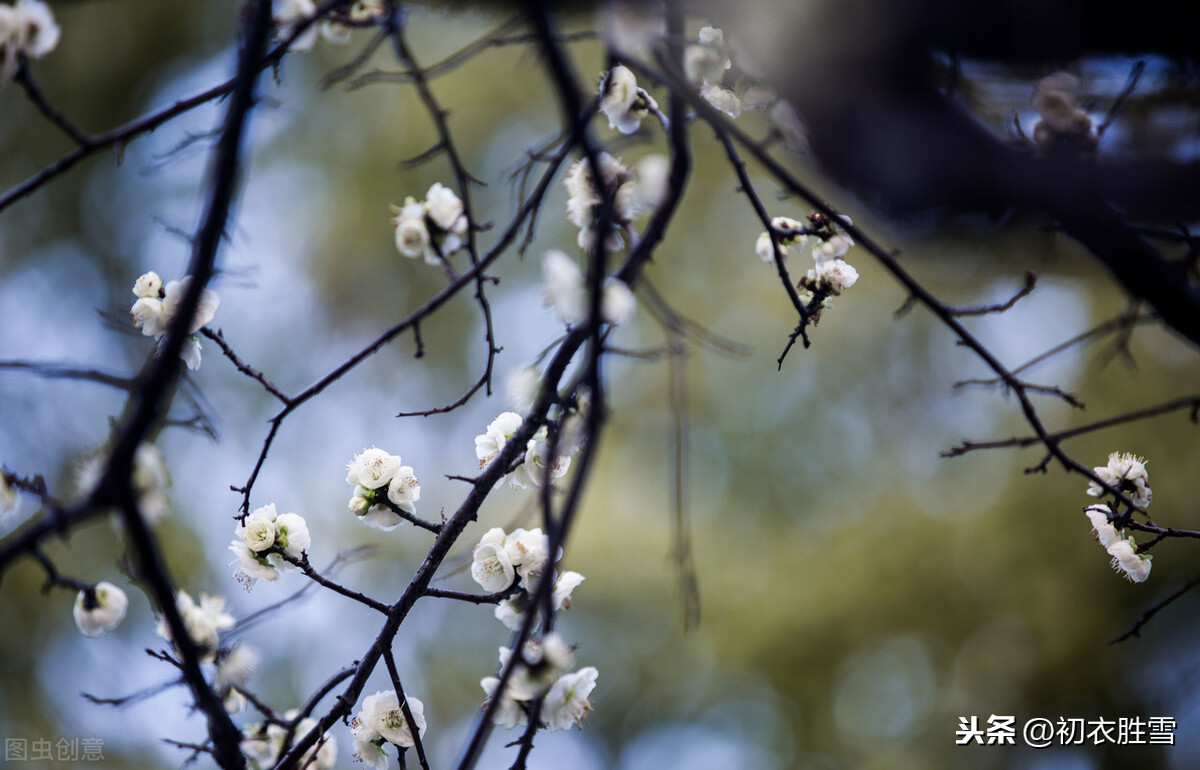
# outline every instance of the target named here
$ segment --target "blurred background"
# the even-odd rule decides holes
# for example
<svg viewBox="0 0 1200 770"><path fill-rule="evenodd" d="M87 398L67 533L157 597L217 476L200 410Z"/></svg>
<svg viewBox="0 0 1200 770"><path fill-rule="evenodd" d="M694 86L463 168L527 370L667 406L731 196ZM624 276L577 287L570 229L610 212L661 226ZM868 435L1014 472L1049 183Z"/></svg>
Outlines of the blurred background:
<svg viewBox="0 0 1200 770"><path fill-rule="evenodd" d="M1028 434L1016 404L994 388L954 389L955 381L989 373L921 309L895 320L906 294L860 249L846 255L862 276L811 333L814 345L775 363L796 318L775 274L753 252L759 225L709 129L694 127L695 177L647 276L676 309L747 350L736 357L695 349L687 360L691 453L687 484L703 620L685 634L672 559L671 424L666 361L611 360L612 419L563 567L588 576L558 627L600 676L584 731L539 735L533 768L1186 768L1200 764L1200 600L1188 595L1156 617L1139 638L1109 646L1143 611L1195 575L1197 550L1186 540L1160 544L1149 581L1134 586L1112 572L1083 515L1086 483L1051 464L1046 474L1022 473L1042 459L1038 451L997 450L939 459L955 443ZM440 289L445 274L395 252L387 205L452 180L444 158L405 170L397 162L425 151L437 138L411 86L386 82L321 90L320 77L350 59L371 34L358 31L351 43L287 56L253 116L247 181L213 287L222 299L214 322L234 349L288 393L303 389ZM466 293L422 326L426 357L404 336L285 421L251 500L306 517L316 566L362 544L377 547L373 558L343 568L341 582L387 601L400 594L431 541L422 530L368 530L346 513L345 463L366 445L401 455L422 481L421 516L454 511L476 464L472 440L506 406L502 379L559 337L560 325L541 304L539 261L546 248L574 249L562 185L555 183L527 258L510 253L493 270L500 392L447 415L399 419L393 415L452 402L480 375L486 350L481 319ZM119 156L102 152L0 215L0 359L64 362L133 374L153 347L126 322L133 281L146 270L181 278L200 209L207 149L224 108L209 104L131 143ZM42 571L28 558L9 569L0 588L0 738L26 740L102 737L106 767L176 767L189 755L162 740L200 741L204 727L179 687L116 709L84 700L128 695L170 680L172 672L142 651L160 647L150 603L121 572L122 544L112 523L99 519L46 549L65 574L126 587L132 602L125 624L102 639L84 639L72 624L70 591L40 592ZM1039 286L1006 314L969 319L968 326L1011 367L1123 311L1128 300L1084 252L1030 217L980 225L896 225L857 207L804 157L788 156L796 172L890 248L941 299L960 306L1004 301L1035 271ZM56 5L63 34L58 50L31 67L48 98L87 130L102 131L226 79L233 70L236 3L124 2ZM305 579L296 573L246 592L231 578L232 517L277 405L205 340L203 365L189 380L215 435L169 427L158 440L172 473L171 512L156 531L180 588L226 596L240 619L293 593ZM519 202L509 175L558 128L559 107L532 51L513 47L489 49L433 81L469 170L488 184L473 201L478 220L505 224ZM433 766L453 763L508 634L487 608L422 600L403 626L395 651L407 692L425 701ZM80 462L104 442L126 394L108 387L0 370L0 462L20 475L44 474L53 493L68 497ZM1200 370L1194 348L1153 325L1141 325L1122 356L1109 338L1050 359L1027 377L1078 394L1085 413L1049 397L1037 402L1053 430L1195 392ZM230 638L256 645L263 661L250 689L283 712L364 651L378 630L370 612L318 591ZM1147 456L1159 523L1199 529L1196 427L1180 413L1078 438L1065 447L1084 464L1101 465L1112 450ZM1175 717L1177 746L956 747L960 717ZM0 186L7 190L71 148L13 84L0 92ZM985 120L1004 133L1015 109L1031 124L1032 73L966 64L962 73ZM440 60L502 21L481 12L413 12L408 36L422 65ZM501 488L461 542L462 554L490 527L535 526L529 493ZM1124 85L1131 59L1080 62L1087 89L1111 97ZM644 309L614 340L627 349L662 345L665 335ZM1156 141L1133 116L1106 137L1104 152L1136 151ZM647 122L637 142L613 145L627 163L666 148L661 130ZM801 218L809 211L755 174L772 214ZM481 767L509 766L517 733L494 732ZM604 67L600 42L573 44L580 75L590 82ZM27 495L0 524L6 536L38 512ZM466 591L477 587L451 563L437 585ZM1148 60L1145 88L1169 82L1171 64ZM363 71L400 69L385 46ZM351 767L349 729L336 727L341 766ZM756 137L770 128L760 112L738 119ZM595 30L597 19L579 15L568 26ZM595 130L606 141L619 139L600 118ZM366 693L390 686L378 671Z"/></svg>

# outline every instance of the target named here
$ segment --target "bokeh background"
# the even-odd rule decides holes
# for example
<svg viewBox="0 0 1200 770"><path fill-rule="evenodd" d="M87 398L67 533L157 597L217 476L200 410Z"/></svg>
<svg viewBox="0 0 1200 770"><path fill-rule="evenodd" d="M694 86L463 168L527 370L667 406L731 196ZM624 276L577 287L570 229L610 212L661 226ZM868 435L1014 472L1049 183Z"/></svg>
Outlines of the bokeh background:
<svg viewBox="0 0 1200 770"><path fill-rule="evenodd" d="M920 309L894 320L905 293L861 250L846 255L863 276L777 372L775 362L795 319L774 273L753 254L757 223L709 130L694 127L694 181L647 275L675 308L747 349L736 357L695 349L687 361L691 451L688 483L703 621L685 635L672 560L671 425L665 361L614 360L610 368L613 420L563 565L588 576L559 627L601 675L585 730L538 737L534 768L1186 768L1200 764L1200 601L1187 595L1126 644L1107 644L1146 608L1195 575L1198 552L1186 540L1161 543L1148 582L1133 586L1112 573L1081 512L1086 484L1061 472L1024 474L1042 455L1005 449L942 460L937 454L962 440L1027 434L1013 401L994 389L953 389L955 381L987 372ZM393 83L322 90L317 82L368 40L360 31L351 43L287 57L253 116L247 181L214 286L222 298L215 322L238 353L291 393L308 385L440 288L444 274L395 253L387 206L450 177L444 158L410 170L396 165L436 141L412 87ZM153 347L126 324L134 278L152 268L169 280L182 275L199 213L209 133L223 112L210 104L113 153L99 154L0 215L0 359L69 362L132 374ZM444 476L474 471L473 439L505 405L502 392L446 416L394 418L453 400L479 376L486 348L477 309L464 294L422 327L428 355L416 360L411 336L399 339L284 422L252 500L307 517L315 565L363 544L378 550L340 573L344 583L386 600L399 594L430 542L423 531L369 531L345 512L344 464L365 445L400 453L422 480L421 514L455 510L465 486ZM121 572L122 545L111 523L99 520L46 549L68 575L122 584L132 596L126 623L103 639L83 639L72 623L69 591L39 592L43 574L28 558L7 571L0 587L0 738L103 738L106 767L175 767L188 755L162 739L199 740L204 729L180 687L116 710L81 698L123 696L172 678L143 648L159 646L151 605ZM1005 300L1034 269L1039 287L1007 314L973 319L967 325L1011 367L1121 311L1128 301L1088 256L1035 220L1016 217L985 225L899 224L876 217L827 183L807 158L791 157L796 172L892 247L935 294L962 306ZM226 78L233 68L236 4L132 1L56 6L63 42L32 69L50 99L87 130L103 130ZM299 574L245 593L229 575L231 520L276 404L204 342L205 364L190 379L217 438L171 427L158 440L173 473L172 512L156 531L181 588L226 595L241 618L299 589ZM493 48L433 82L469 169L487 183L474 202L479 219L504 223L519 203L509 174L557 128L558 105L530 50ZM423 600L405 623L395 648L407 692L425 701L433 766L452 764L508 634L485 608ZM125 394L103 386L0 370L0 461L68 496L79 461L103 443ZM1124 357L1111 340L1058 356L1029 375L1080 395L1086 413L1049 398L1038 401L1050 426L1065 427L1193 392L1200 374L1194 349L1155 326L1137 327ZM377 629L369 612L318 592L236 635L263 652L253 690L283 711L368 647ZM1196 427L1178 413L1077 439L1066 447L1088 465L1119 449L1147 456L1159 522L1199 529ZM498 377L533 360L561 331L540 298L538 261L545 248L574 249L556 183L529 256L506 255L490 292L499 333ZM1175 717L1177 746L956 747L959 717ZM7 189L71 148L12 84L0 94L0 185ZM441 59L501 20L481 12L414 11L408 35L422 64ZM963 75L998 131L1016 108L1030 122L1031 73L968 65ZM490 526L532 525L529 494L500 489L462 542L462 553ZM1081 64L1094 92L1116 94L1130 62L1104 59ZM663 334L645 310L615 340L629 348L661 345ZM1155 138L1117 123L1104 151L1138 151ZM642 142L618 145L627 162L665 148L661 131L647 123ZM495 731L481 767L508 766L516 734ZM585 79L602 70L602 46L587 40L571 48ZM799 217L808 212L756 175L773 214ZM26 497L0 524L6 535L38 512ZM440 586L470 590L469 576L446 568ZM1145 87L1160 86L1169 66L1151 60ZM349 729L337 727L342 766L351 767ZM738 119L757 136L768 130L761 113ZM365 69L399 69L386 48ZM577 16L572 27L596 28L594 17Z"/></svg>

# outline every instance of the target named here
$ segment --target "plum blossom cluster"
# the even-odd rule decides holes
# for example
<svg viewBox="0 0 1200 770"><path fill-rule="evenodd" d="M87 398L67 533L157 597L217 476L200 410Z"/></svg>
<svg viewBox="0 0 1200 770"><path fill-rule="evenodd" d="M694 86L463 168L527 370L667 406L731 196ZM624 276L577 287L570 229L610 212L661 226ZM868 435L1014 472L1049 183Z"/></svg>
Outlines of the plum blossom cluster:
<svg viewBox="0 0 1200 770"><path fill-rule="evenodd" d="M409 258L424 257L426 264L438 265L464 245L464 238L469 228L469 222L465 214L463 203L454 192L440 183L434 183L429 189L424 201L418 202L412 196L406 197L403 207L391 206L396 247L401 254Z"/></svg>
<svg viewBox="0 0 1200 770"><path fill-rule="evenodd" d="M365 698L361 709L350 724L354 742L353 754L355 761L375 770L386 770L389 765L389 756L384 747L389 743L403 750L415 745L412 728L416 726L418 737L423 737L427 728L423 704L419 699L409 697L405 699L412 718L411 725L405 715L397 693L393 690L379 692Z"/></svg>
<svg viewBox="0 0 1200 770"><path fill-rule="evenodd" d="M540 488L557 480L568 472L572 457L582 445L585 430L583 416L580 410L572 410L564 417L556 445L551 441L548 428L543 424L526 443L526 450L506 477L511 488ZM489 424L485 433L475 436L475 446L480 468L486 467L499 455L507 443L523 424L523 418L515 412L504 412ZM586 409L586 399L581 407Z"/></svg>
<svg viewBox="0 0 1200 770"><path fill-rule="evenodd" d="M493 723L508 729L527 724L533 714L535 703L541 698L541 705L536 717L540 724L555 732L581 725L591 707L590 698L598 677L597 668L588 666L567 674L574 664L574 653L558 633L546 633L541 640L530 640L526 642L503 693L498 693L501 678L493 676L485 677L480 683L488 701L500 697L493 714ZM499 654L501 672L507 667L514 652L506 647L500 647Z"/></svg>
<svg viewBox="0 0 1200 770"><path fill-rule="evenodd" d="M587 318L589 306L586 281L577 263L560 250L550 250L545 254L542 264L543 281L542 288L544 304L552 309L564 324L574 326ZM628 285L614 276L609 276L604 283L601 299L601 317L604 322L615 326L627 322L636 308L636 302Z"/></svg>
<svg viewBox="0 0 1200 770"><path fill-rule="evenodd" d="M774 217L771 226L779 245L779 257L785 260L793 250L799 251L804 247L810 235L815 237L812 254L815 263L798 282L797 287L803 292L802 297L807 303L819 294L824 297L837 296L858 281L858 271L844 260L844 256L854 244L853 239L839 226L819 212L808 215L808 225L787 217ZM756 241L756 253L764 262L775 264L775 247L770 233L762 232ZM842 216L844 221L851 224L850 218Z"/></svg>
<svg viewBox="0 0 1200 770"><path fill-rule="evenodd" d="M568 221L580 229L577 239L578 247L589 251L595 248L597 223L603 201L608 201L611 221L604 243L605 248L611 251L624 247L623 231L633 238L636 234L632 227L632 222L643 208L643 194L639 192L638 178L630 167L607 152L600 152L597 158L602 184L597 186L588 158L579 158L568 169L563 182L569 195L566 208Z"/></svg>
<svg viewBox="0 0 1200 770"><path fill-rule="evenodd" d="M251 770L263 770L274 767L278 762L289 730L281 724L275 723L248 724L244 727L240 746ZM337 764L337 738L326 733L305 753L296 766L316 770L333 770ZM317 726L317 719L306 717L297 722L292 733L293 737L302 736ZM298 710L290 710L282 716L290 722L298 716Z"/></svg>
<svg viewBox="0 0 1200 770"><path fill-rule="evenodd" d="M187 593L181 589L177 592L176 605L189 636L200 652L200 663L214 663L220 644L220 632L232 628L234 624L234 617L225 611L226 601L223 597L201 593L199 604ZM164 616L160 616L156 628L158 635L168 641L173 641L170 628Z"/></svg>
<svg viewBox="0 0 1200 770"><path fill-rule="evenodd" d="M643 89L638 86L636 77L630 69L622 65L617 65L602 77L599 89L600 99L599 110L608 118L610 127L628 135L637 132L642 120L650 111L661 115L656 101Z"/></svg>
<svg viewBox="0 0 1200 770"><path fill-rule="evenodd" d="M161 345L191 281L191 276L185 276L182 280L168 282L165 286L157 273L150 271L139 277L132 288L137 299L130 310L134 327L140 329L143 335L156 337ZM197 334L200 329L211 322L219 305L219 296L211 290L203 289L188 331L189 336L179 354L189 369L195 370L201 365L201 349Z"/></svg>
<svg viewBox="0 0 1200 770"><path fill-rule="evenodd" d="M346 482L354 486L354 491L347 508L366 526L384 531L394 530L403 519L398 511L414 516L416 511L415 504L420 498L420 486L412 467L403 465L400 455L392 455L381 449L370 447L356 454L348 466Z"/></svg>
<svg viewBox="0 0 1200 770"><path fill-rule="evenodd" d="M311 543L311 537L305 520L296 513L277 514L276 506L272 503L254 510L235 527L236 539L232 540L229 550L237 556L238 569L233 576L249 591L258 579L272 582L278 579L280 569L290 572L295 566L287 559L300 560Z"/></svg>
<svg viewBox="0 0 1200 770"><path fill-rule="evenodd" d="M1111 564L1115 571L1123 575L1132 582L1142 582L1147 579L1151 570L1151 555L1138 553L1136 540L1131 536L1126 537L1123 530L1118 532L1110 519L1112 513L1108 505L1094 505L1086 508L1084 512L1091 522L1093 533L1101 545L1112 558Z"/></svg>
<svg viewBox="0 0 1200 770"><path fill-rule="evenodd" d="M98 637L117 627L125 617L129 602L126 593L120 588L110 582L102 581L93 586L79 591L74 604L73 614L75 622L80 632L86 637Z"/></svg>
<svg viewBox="0 0 1200 770"><path fill-rule="evenodd" d="M1135 539L1116 529L1113 523L1116 509L1113 503L1089 506L1084 511L1091 523L1094 535L1112 558L1112 567L1133 582L1143 582L1148 578L1151 568L1151 556L1139 552ZM1129 498L1136 506L1144 508L1150 504L1153 496L1150 488L1144 459L1131 454L1114 452L1110 454L1106 465L1093 468L1094 474L1106 484ZM1100 497L1106 494L1104 487L1092 480L1086 493L1094 497Z"/></svg>
<svg viewBox="0 0 1200 770"><path fill-rule="evenodd" d="M507 534L502 528L496 527L487 531L474 548L471 570L472 577L486 592L493 593L508 589L518 577L521 587L527 591L532 591L549 562L549 540L539 527L529 531L520 527Z"/></svg>
<svg viewBox="0 0 1200 770"><path fill-rule="evenodd" d="M1148 475L1143 458L1127 453L1110 453L1106 466L1093 467L1093 471L1105 484L1127 496L1136 506L1145 508L1152 502L1153 494L1148 484ZM1099 498L1105 494L1105 488L1091 480L1086 494Z"/></svg>
<svg viewBox="0 0 1200 770"><path fill-rule="evenodd" d="M22 57L38 59L51 52L56 48L62 33L48 5L40 0L17 0L13 5L0 5L0 88L15 77L20 68Z"/></svg>
<svg viewBox="0 0 1200 770"><path fill-rule="evenodd" d="M291 51L309 51L320 36L332 44L343 44L349 42L354 26L379 20L387 13L383 0L359 0L350 7L344 18L348 20L349 24L337 19L326 18L319 24L310 24L299 33L289 46ZM317 4L312 0L274 0L273 15L279 39L288 39L300 25L317 14Z"/></svg>

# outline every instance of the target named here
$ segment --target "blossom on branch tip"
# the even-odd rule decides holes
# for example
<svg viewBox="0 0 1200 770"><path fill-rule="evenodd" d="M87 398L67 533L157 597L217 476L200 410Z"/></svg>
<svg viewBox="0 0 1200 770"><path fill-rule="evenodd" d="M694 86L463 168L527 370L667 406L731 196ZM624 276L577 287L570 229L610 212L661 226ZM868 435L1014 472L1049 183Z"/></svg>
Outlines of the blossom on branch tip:
<svg viewBox="0 0 1200 770"><path fill-rule="evenodd" d="M15 76L19 69L21 56L37 59L51 52L56 48L61 36L61 30L54 18L49 6L41 0L18 0L12 5L0 5L0 88Z"/></svg>
<svg viewBox="0 0 1200 770"><path fill-rule="evenodd" d="M382 747L385 742L404 748L411 747L415 744L412 728L405 716L398 697L394 690L378 692L365 698L361 709L350 724L354 741L354 760L374 768L387 768L388 757ZM427 727L422 701L408 696L406 700L418 737L423 737Z"/></svg>
<svg viewBox="0 0 1200 770"><path fill-rule="evenodd" d="M501 451L511 436L520 429L523 420L521 416L514 412L504 412L489 424L485 433L475 437L475 447L480 469L491 463Z"/></svg>
<svg viewBox="0 0 1200 770"><path fill-rule="evenodd" d="M437 265L464 245L464 239L470 227L462 200L450 189L439 183L435 183L428 189L425 201L419 202L411 196L406 197L403 207L392 206L396 248L403 255L412 258L422 256L427 264Z"/></svg>
<svg viewBox="0 0 1200 770"><path fill-rule="evenodd" d="M102 581L91 588L79 591L74 604L73 614L76 625L82 634L88 637L98 637L117 627L125 617L128 605L128 597L122 589L108 582Z"/></svg>
<svg viewBox="0 0 1200 770"><path fill-rule="evenodd" d="M542 265L543 279L542 291L545 304L553 309L566 325L573 326L586 319L588 311L588 291L582 272L575 261L559 250L550 250L544 256ZM636 301L628 284L611 275L605 282L601 299L601 320L615 326L628 321L636 307Z"/></svg>
<svg viewBox="0 0 1200 770"><path fill-rule="evenodd" d="M350 484L360 485L367 489L374 490L388 484L402 466L400 456L392 455L381 449L372 446L357 453L347 467L348 471L346 482Z"/></svg>
<svg viewBox="0 0 1200 770"><path fill-rule="evenodd" d="M1129 453L1112 452L1109 456L1107 465L1094 467L1093 471L1104 483L1128 496L1137 507L1145 508L1152 502L1153 494L1148 484L1148 473L1145 466L1145 459ZM1104 488L1094 481L1089 481L1088 495L1096 497L1106 494Z"/></svg>
<svg viewBox="0 0 1200 770"><path fill-rule="evenodd" d="M414 474L412 468L408 466L401 466L389 482L387 494L388 499L395 505L410 514L415 514L415 502L420 499L420 486L417 478Z"/></svg>
<svg viewBox="0 0 1200 770"><path fill-rule="evenodd" d="M599 87L600 101L599 109L608 118L610 127L619 131L623 134L632 134L636 132L646 111L646 105L641 103L641 90L638 86L634 72L622 65L616 65L602 79Z"/></svg>

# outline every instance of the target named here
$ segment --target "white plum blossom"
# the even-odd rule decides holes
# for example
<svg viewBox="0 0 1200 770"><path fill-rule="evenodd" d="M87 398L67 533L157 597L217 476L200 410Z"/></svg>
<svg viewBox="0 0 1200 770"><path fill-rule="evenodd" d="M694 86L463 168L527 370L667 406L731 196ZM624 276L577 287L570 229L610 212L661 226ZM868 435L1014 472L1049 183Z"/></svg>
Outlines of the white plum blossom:
<svg viewBox="0 0 1200 770"><path fill-rule="evenodd" d="M1109 545L1106 550L1112 558L1112 566L1116 571L1121 572L1132 582L1142 582L1147 579L1151 570L1151 556L1137 553L1135 540L1131 537L1127 539L1121 539Z"/></svg>
<svg viewBox="0 0 1200 770"><path fill-rule="evenodd" d="M212 663L219 645L219 632L234 627L234 617L225 611L225 598L218 596L210 596L201 592L199 605L181 588L177 593L176 605L189 636L200 651L200 661L204 663ZM159 636L169 641L173 640L165 616L160 616L156 629Z"/></svg>
<svg viewBox="0 0 1200 770"><path fill-rule="evenodd" d="M782 259L786 260L790 253L791 247L801 248L807 240L807 235L804 231L803 223L787 217L778 216L772 219L771 226L779 243L779 252ZM763 231L758 237L756 244L756 252L760 259L766 263L774 265L775 261L775 253L770 233Z"/></svg>
<svg viewBox="0 0 1200 770"><path fill-rule="evenodd" d="M587 666L576 672L560 676L551 687L544 698L540 713L540 721L551 731L567 730L573 727L581 727L587 713L591 708L589 697L595 687L599 672L595 667Z"/></svg>
<svg viewBox="0 0 1200 770"><path fill-rule="evenodd" d="M140 329L143 335L157 338L161 347L165 342L165 336L191 281L191 276L185 276L181 281L172 281L163 286L159 275L151 271L140 276L134 283L133 292L137 298L130 311L134 327ZM201 347L195 335L214 318L220 302L218 294L209 289L204 289L201 293L187 333L190 337L184 341L179 354L189 369L194 370L199 368L201 361Z"/></svg>
<svg viewBox="0 0 1200 770"><path fill-rule="evenodd" d="M1092 525L1093 532L1102 547L1106 549L1120 538L1115 528L1109 520L1108 515L1110 511L1107 506L1099 505L1088 506L1084 511Z"/></svg>
<svg viewBox="0 0 1200 770"><path fill-rule="evenodd" d="M393 220L396 247L401 254L409 258L424 257L427 264L439 264L440 260L436 251L432 247L432 240L426 224L424 207L410 196L406 198L404 207L392 207L396 215Z"/></svg>
<svg viewBox="0 0 1200 770"><path fill-rule="evenodd" d="M508 588L516 576L521 577L521 586L527 591L533 591L537 580L549 562L549 540L539 527L529 531L520 527L507 534L499 527L487 530L473 551L472 576L487 592L496 592Z"/></svg>
<svg viewBox="0 0 1200 770"><path fill-rule="evenodd" d="M657 208L665 199L669 188L669 180L671 165L669 158L661 153L656 153L645 156L637 165L637 183L638 208L652 210Z"/></svg>
<svg viewBox="0 0 1200 770"><path fill-rule="evenodd" d="M108 582L101 581L90 590L80 590L74 604L73 612L75 623L82 634L88 637L98 637L117 627L125 617L128 605L128 597L122 589Z"/></svg>
<svg viewBox="0 0 1200 770"><path fill-rule="evenodd" d="M256 648L250 644L240 643L235 645L218 661L214 681L214 687L220 692L236 687L245 687L258 669L261 661L261 657Z"/></svg>
<svg viewBox="0 0 1200 770"><path fill-rule="evenodd" d="M575 588L579 586L586 578L580 573L573 571L563 572L556 580L553 589L552 602L555 610L569 610L571 606L571 597Z"/></svg>
<svg viewBox="0 0 1200 770"><path fill-rule="evenodd" d="M619 131L623 134L632 134L636 132L646 111L645 105L640 103L641 91L638 86L634 72L622 65L617 65L608 72L601 81L599 91L601 97L599 109L608 118L610 127Z"/></svg>
<svg viewBox="0 0 1200 770"><path fill-rule="evenodd" d="M512 596L498 603L494 611L494 617L511 630L516 630L524 619L525 611L525 604L529 601L528 594ZM552 606L555 611L569 610L571 606L571 597L575 588L585 580L584 576L577 572L569 571L562 574L557 578L553 587L552 598Z"/></svg>
<svg viewBox="0 0 1200 770"><path fill-rule="evenodd" d="M415 502L420 499L420 487L419 482L410 466L401 466L389 482L387 493L387 498L395 505L410 514L415 514Z"/></svg>
<svg viewBox="0 0 1200 770"><path fill-rule="evenodd" d="M133 289L135 296L139 298L148 298L159 299L163 284L161 277L155 272L149 271L138 278L135 282Z"/></svg>
<svg viewBox="0 0 1200 770"><path fill-rule="evenodd" d="M415 504L420 498L420 486L412 467L403 465L400 457L375 447L370 447L357 454L348 465L347 483L355 485L354 493L348 504L348 510L366 526L384 531L392 531L403 521L401 515L387 505L388 502L405 512L415 514Z"/></svg>
<svg viewBox="0 0 1200 770"><path fill-rule="evenodd" d="M237 569L232 575L247 591L251 590L256 582L260 580L271 582L278 580L279 575L274 565L263 556L250 549L245 542L236 539L231 541L229 549L237 558Z"/></svg>
<svg viewBox="0 0 1200 770"><path fill-rule="evenodd" d="M202 290L188 329L188 334L194 334L213 320L220 303L219 296L213 291L207 288ZM167 317L173 319L190 285L192 278L186 275L182 280L169 282L165 285L163 297L163 310Z"/></svg>
<svg viewBox="0 0 1200 770"><path fill-rule="evenodd" d="M604 321L615 326L626 323L632 316L636 308L636 302L629 286L624 281L611 276L605 283L601 299L601 315Z"/></svg>
<svg viewBox="0 0 1200 770"><path fill-rule="evenodd" d="M419 202L411 196L406 197L403 207L391 206L396 247L401 254L410 258L423 257L427 264L436 265L461 248L470 226L462 200L450 189L440 183L435 183L428 189L425 201Z"/></svg>
<svg viewBox="0 0 1200 770"><path fill-rule="evenodd" d="M371 490L377 489L389 483L402 466L401 458L396 455L392 455L381 449L372 446L356 454L347 467L348 471L346 482L350 484L360 485L365 488Z"/></svg>
<svg viewBox="0 0 1200 770"><path fill-rule="evenodd" d="M738 118L743 108L742 101L735 92L715 84L705 84L700 87L700 95L714 108L732 118Z"/></svg>
<svg viewBox="0 0 1200 770"><path fill-rule="evenodd" d="M469 227L469 223L465 215L463 202L452 190L439 183L434 183L427 192L425 207L429 218L435 226L445 233L460 237L466 233ZM457 250L457 244L450 248L445 248L447 252Z"/></svg>
<svg viewBox="0 0 1200 770"><path fill-rule="evenodd" d="M724 35L721 29L710 26L701 28L698 36L699 44L688 45L684 53L684 68L687 79L695 85L718 84L724 77L725 71L731 67L731 62L724 50Z"/></svg>
<svg viewBox="0 0 1200 770"><path fill-rule="evenodd" d="M159 449L153 443L141 443L135 452L132 478L133 486L137 496L139 510L147 523L154 524L165 516L169 507L169 499L166 491L171 485L171 478L164 459Z"/></svg>
<svg viewBox="0 0 1200 770"><path fill-rule="evenodd" d="M412 747L415 743L410 724L404 715L398 696L394 690L378 692L364 699L362 708L351 722L351 728L354 741L354 759L372 768L387 768L388 756L382 747L385 742L404 748ZM406 701L419 737L423 737L427 727L422 701L408 696Z"/></svg>
<svg viewBox="0 0 1200 770"><path fill-rule="evenodd" d="M169 319L164 312L162 301L156 297L141 297L135 301L130 311L134 327L139 328L144 336L152 336L157 337L165 334Z"/></svg>
<svg viewBox="0 0 1200 770"><path fill-rule="evenodd" d="M542 376L536 366L524 366L510 372L505 382L505 393L509 406L519 413L527 412L532 409L540 391Z"/></svg>
<svg viewBox="0 0 1200 770"><path fill-rule="evenodd" d="M543 426L527 444L527 449L522 463L511 475L509 482L511 487L526 489L531 487L539 488L564 476L569 470L571 458L562 447L558 448L552 468L548 466L551 448L547 429Z"/></svg>
<svg viewBox="0 0 1200 770"><path fill-rule="evenodd" d="M522 656L509 680L507 694L516 701L529 701L545 693L559 676L574 664L573 651L557 632L544 634L541 640L527 640L522 648ZM509 665L513 652L509 647L499 647L499 656L501 671Z"/></svg>
<svg viewBox="0 0 1200 770"><path fill-rule="evenodd" d="M55 49L61 36L61 31L48 5L40 0L17 0L13 5L0 5L0 88L14 77L19 69L21 56L34 59L41 58Z"/></svg>
<svg viewBox="0 0 1200 770"><path fill-rule="evenodd" d="M492 593L504 590L511 585L515 577L515 569L502 546L491 542L482 542L474 548L471 569L472 578L487 592Z"/></svg>
<svg viewBox="0 0 1200 770"><path fill-rule="evenodd" d="M825 289L830 294L835 296L840 295L842 291L854 285L859 277L857 270L852 266L840 259L831 259L817 262L816 266L808 270L806 277L810 284Z"/></svg>
<svg viewBox="0 0 1200 770"><path fill-rule="evenodd" d="M847 235L843 233L839 233L824 241L814 246L813 252L814 258L819 262L842 258L854 244L853 240Z"/></svg>
<svg viewBox="0 0 1200 770"><path fill-rule="evenodd" d="M637 182L631 168L605 151L596 156L603 183L603 190L612 195L611 226L605 241L605 249L616 250L623 246L622 229L628 227L637 213L639 199ZM601 187L596 184L591 169L591 165L586 157L578 160L570 166L564 179L564 185L568 190L567 219L580 230L577 242L580 248L590 251L595 247L596 234L593 227L599 205L602 201Z"/></svg>
<svg viewBox="0 0 1200 770"><path fill-rule="evenodd" d="M180 350L180 357L184 362L188 369L193 371L198 369L202 362L202 350L199 341L194 337L190 337L185 339Z"/></svg>
<svg viewBox="0 0 1200 770"><path fill-rule="evenodd" d="M526 712L516 700L506 690L493 713L492 723L510 730L519 725L526 725L528 721ZM485 704L495 697L500 681L498 677L491 676L483 678L480 682L481 686L485 693Z"/></svg>
<svg viewBox="0 0 1200 770"><path fill-rule="evenodd" d="M546 252L542 262L542 272L543 276L542 291L544 303L553 309L562 321L569 326L576 324L586 318L586 289L581 271L575 261L559 250L551 250Z"/></svg>
<svg viewBox="0 0 1200 770"><path fill-rule="evenodd" d="M479 467L483 468L491 463L501 451L511 436L519 430L523 421L521 415L514 412L504 412L489 424L485 433L475 437L476 454L479 461Z"/></svg>
<svg viewBox="0 0 1200 770"><path fill-rule="evenodd" d="M511 630L515 631L520 625L525 615L524 606L526 599L521 596L514 596L498 603L494 611L494 617Z"/></svg>
<svg viewBox="0 0 1200 770"><path fill-rule="evenodd" d="M1152 501L1152 491L1148 485L1148 475L1145 465L1145 460L1132 454L1114 452L1109 455L1107 466L1093 467L1093 473L1108 485L1126 494L1136 506L1146 508ZM1094 481L1090 481L1087 493L1092 496L1099 497L1105 493L1104 488Z"/></svg>
<svg viewBox="0 0 1200 770"><path fill-rule="evenodd" d="M257 553L270 549L275 544L275 520L277 516L274 504L270 504L263 508L257 509L243 520L237 527L235 532L245 543L250 550Z"/></svg>

